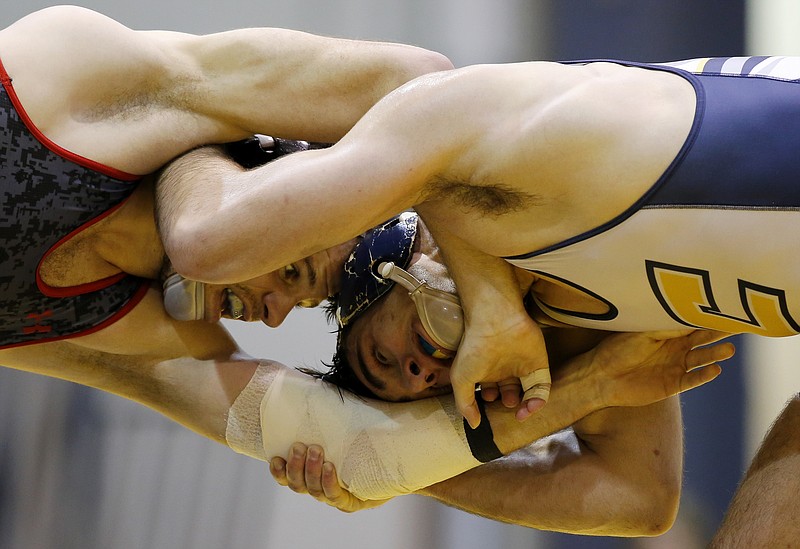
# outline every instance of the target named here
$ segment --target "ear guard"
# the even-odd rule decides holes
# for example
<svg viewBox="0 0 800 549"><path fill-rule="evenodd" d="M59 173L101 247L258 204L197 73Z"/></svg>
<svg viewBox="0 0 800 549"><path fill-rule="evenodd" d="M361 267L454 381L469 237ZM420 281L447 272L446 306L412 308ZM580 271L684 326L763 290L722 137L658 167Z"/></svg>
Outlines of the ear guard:
<svg viewBox="0 0 800 549"><path fill-rule="evenodd" d="M165 310L173 319L181 321L200 320L204 315L204 284L187 279L176 273L167 277L163 284L163 301Z"/></svg>
<svg viewBox="0 0 800 549"><path fill-rule="evenodd" d="M437 345L447 351L456 351L461 341L464 331L463 311L458 298L454 295L429 286L424 280L419 280L410 273L390 262L383 262L379 267L381 276L396 282L409 291L409 296L415 305L424 329Z"/></svg>
<svg viewBox="0 0 800 549"><path fill-rule="evenodd" d="M358 243L345 263L342 273L341 288L339 293L338 304L335 314L336 320L341 328L345 327L376 301L384 295L394 286L394 282L381 276L378 270L381 263L390 262L401 267L407 267L412 257L413 246L417 231L417 213L405 212L366 232Z"/></svg>
<svg viewBox="0 0 800 549"><path fill-rule="evenodd" d="M298 140L290 140L259 134L244 140L224 144L226 153L235 161L245 168L250 169L261 166L286 155L302 151L329 147L332 144L326 143L310 142Z"/></svg>
<svg viewBox="0 0 800 549"><path fill-rule="evenodd" d="M398 283L407 290L416 307L424 328L435 344L445 351L455 351L460 343L464 330L463 312L456 296L430 287L425 281L421 281L406 271L413 255L413 247L417 231L418 215L412 212L405 212L364 234L345 264L336 317L339 326L343 328L354 320ZM432 347L429 354L435 356L437 349Z"/></svg>

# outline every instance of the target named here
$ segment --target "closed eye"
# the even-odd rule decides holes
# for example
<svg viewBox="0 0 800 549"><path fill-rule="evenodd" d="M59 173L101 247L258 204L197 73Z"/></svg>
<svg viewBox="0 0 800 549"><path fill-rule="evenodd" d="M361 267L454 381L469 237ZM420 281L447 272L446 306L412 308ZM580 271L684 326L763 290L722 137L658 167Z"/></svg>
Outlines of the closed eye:
<svg viewBox="0 0 800 549"><path fill-rule="evenodd" d="M289 265L285 266L280 270L281 277L284 281L289 282L296 281L299 277L299 271L293 263Z"/></svg>
<svg viewBox="0 0 800 549"><path fill-rule="evenodd" d="M389 361L381 352L376 349L374 352L374 355L377 361L377 362L383 366L389 366Z"/></svg>

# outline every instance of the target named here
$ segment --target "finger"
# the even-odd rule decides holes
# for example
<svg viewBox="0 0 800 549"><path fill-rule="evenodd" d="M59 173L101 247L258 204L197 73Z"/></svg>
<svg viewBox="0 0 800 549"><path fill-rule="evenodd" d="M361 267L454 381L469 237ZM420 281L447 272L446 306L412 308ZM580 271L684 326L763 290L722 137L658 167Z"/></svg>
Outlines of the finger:
<svg viewBox="0 0 800 549"><path fill-rule="evenodd" d="M329 462L325 462L322 469L324 494L327 503L335 507L341 511L349 513L363 509L369 508L376 505L364 505L364 502L356 498L348 491L339 484L333 463Z"/></svg>
<svg viewBox="0 0 800 549"><path fill-rule="evenodd" d="M269 470L273 477L279 485L283 486L287 486L288 482L286 476L286 461L279 457L275 457L270 461Z"/></svg>
<svg viewBox="0 0 800 549"><path fill-rule="evenodd" d="M521 398L521 381L517 378L506 380L498 383L500 394L501 392L501 400L504 406L508 408L515 408L520 404Z"/></svg>
<svg viewBox="0 0 800 549"><path fill-rule="evenodd" d="M712 330L698 330L691 334L690 334L689 338L693 347L711 344L736 335L731 333Z"/></svg>
<svg viewBox="0 0 800 549"><path fill-rule="evenodd" d="M481 420L480 413L475 398L474 384L468 383L463 383L458 384L453 380L453 392L456 406L460 414L465 418L472 429L477 428Z"/></svg>
<svg viewBox="0 0 800 549"><path fill-rule="evenodd" d="M324 495L330 500L333 501L340 499L342 496L344 491L340 485L336 474L335 467L332 462L324 462L322 468L322 487Z"/></svg>
<svg viewBox="0 0 800 549"><path fill-rule="evenodd" d="M515 415L516 419L520 421L523 421L529 417L534 413L540 409L543 408L547 401L539 398L533 398L529 400L525 400L522 405L517 411Z"/></svg>
<svg viewBox="0 0 800 549"><path fill-rule="evenodd" d="M314 445L309 445L306 456L304 476L306 488L311 495L317 498L323 495L322 478L322 466L324 459L324 453L321 447Z"/></svg>
<svg viewBox="0 0 800 549"><path fill-rule="evenodd" d="M735 354L735 347L732 343L726 342L716 344L709 347L699 347L688 352L685 359L685 367L688 372L696 368L729 359Z"/></svg>
<svg viewBox="0 0 800 549"><path fill-rule="evenodd" d="M492 402L496 400L500 395L500 391L497 383L491 382L487 382L485 383L481 383L481 398L486 402Z"/></svg>
<svg viewBox="0 0 800 549"><path fill-rule="evenodd" d="M663 340L674 339L690 335L694 332L696 332L699 330L689 329L684 329L682 330L666 330L647 332L643 332L643 335L655 340Z"/></svg>
<svg viewBox="0 0 800 549"><path fill-rule="evenodd" d="M548 400L551 387L551 378L549 368L543 368L534 371L527 375L520 378L521 384L524 391L523 399L526 401L533 399L541 399L546 402Z"/></svg>
<svg viewBox="0 0 800 549"><path fill-rule="evenodd" d="M286 469L287 473L287 484L289 488L298 493L303 494L307 492L305 481L305 464L307 447L301 443L294 443L291 447Z"/></svg>
<svg viewBox="0 0 800 549"><path fill-rule="evenodd" d="M711 365L700 367L687 373L681 380L680 392L684 392L700 386L713 380L722 373L722 368L717 364L711 364Z"/></svg>

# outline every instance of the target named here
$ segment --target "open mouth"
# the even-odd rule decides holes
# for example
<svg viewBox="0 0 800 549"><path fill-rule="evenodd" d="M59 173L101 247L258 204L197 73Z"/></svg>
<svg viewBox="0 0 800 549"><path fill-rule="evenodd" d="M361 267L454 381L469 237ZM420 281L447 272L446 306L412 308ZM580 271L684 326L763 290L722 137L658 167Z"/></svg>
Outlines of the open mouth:
<svg viewBox="0 0 800 549"><path fill-rule="evenodd" d="M224 289L224 297L221 312L221 316L222 316L236 320L240 320L244 317L245 307L243 301L228 288Z"/></svg>

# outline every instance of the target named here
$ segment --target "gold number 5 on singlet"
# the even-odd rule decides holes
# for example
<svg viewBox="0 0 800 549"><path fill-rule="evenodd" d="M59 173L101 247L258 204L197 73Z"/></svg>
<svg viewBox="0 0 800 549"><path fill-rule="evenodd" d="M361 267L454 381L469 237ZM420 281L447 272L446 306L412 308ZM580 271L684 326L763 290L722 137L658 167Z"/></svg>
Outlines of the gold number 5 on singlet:
<svg viewBox="0 0 800 549"><path fill-rule="evenodd" d="M738 290L745 317L740 318L723 312L717 304L714 295L709 271L672 265L647 260L647 275L654 294L668 314L677 321L690 326L734 333L745 332L774 337L788 336L800 333L800 326L790 315L784 290L768 287L742 280L738 280Z"/></svg>

